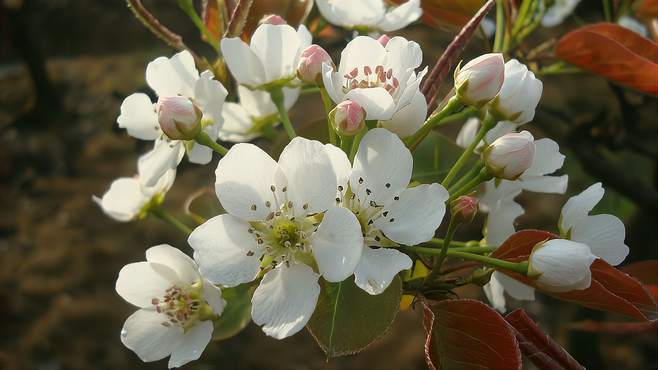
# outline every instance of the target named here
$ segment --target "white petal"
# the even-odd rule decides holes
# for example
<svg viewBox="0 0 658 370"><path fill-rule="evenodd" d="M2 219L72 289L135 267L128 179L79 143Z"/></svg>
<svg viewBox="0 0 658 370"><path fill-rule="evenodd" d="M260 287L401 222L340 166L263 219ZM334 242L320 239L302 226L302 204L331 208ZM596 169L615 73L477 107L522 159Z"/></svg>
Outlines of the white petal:
<svg viewBox="0 0 658 370"><path fill-rule="evenodd" d="M222 299L221 292L220 288L216 286L209 281L205 279L203 281L203 296L206 301L210 306L216 315L221 315L226 305L226 301Z"/></svg>
<svg viewBox="0 0 658 370"><path fill-rule="evenodd" d="M178 346L172 351L168 364L169 369L182 366L191 361L196 360L200 357L203 351L211 340L213 329L214 329L213 322L208 320L209 321L203 321L198 323L187 332L184 335Z"/></svg>
<svg viewBox="0 0 658 370"><path fill-rule="evenodd" d="M377 28L383 32L390 32L398 30L405 27L419 18L422 14L422 10L420 6L420 0L410 0L405 3L387 12L382 20L378 23Z"/></svg>
<svg viewBox="0 0 658 370"><path fill-rule="evenodd" d="M480 127L480 120L475 117L470 117L463 125L459 132L455 141L458 146L465 148L469 146L475 138ZM480 143L478 146L478 148L484 144Z"/></svg>
<svg viewBox="0 0 658 370"><path fill-rule="evenodd" d="M265 71L266 81L273 81L294 76L297 67L295 60L299 53L300 41L295 29L288 25L281 25L263 24L258 27L251 38L250 48L263 64Z"/></svg>
<svg viewBox="0 0 658 370"><path fill-rule="evenodd" d="M146 260L151 263L163 264L173 270L178 276L179 280L191 284L198 281L200 277L196 263L188 256L180 250L164 243L150 248L146 250Z"/></svg>
<svg viewBox="0 0 658 370"><path fill-rule="evenodd" d="M215 187L216 193L224 209L229 213L245 220L264 220L271 211L266 205L266 203L276 204L271 186L275 186L278 199L283 199L279 191L285 186L285 180L281 178L281 171L277 163L264 151L252 144L241 143L233 146L229 151L219 162L216 171L216 178Z"/></svg>
<svg viewBox="0 0 658 370"><path fill-rule="evenodd" d="M515 220L524 213L524 209L513 199L520 194L521 190L517 190L503 198L498 202L489 207L486 223L486 228L485 233L487 243L493 245L500 245L510 236L516 232L515 227Z"/></svg>
<svg viewBox="0 0 658 370"><path fill-rule="evenodd" d="M323 144L318 141L296 137L286 146L280 156L278 164L285 175L288 182L287 199L292 202L296 215L303 215L321 212L334 205L337 186L337 180L333 170L331 162L326 152Z"/></svg>
<svg viewBox="0 0 658 370"><path fill-rule="evenodd" d="M252 227L245 221L231 215L223 214L210 219L195 229L188 238L188 243L195 251L194 256L202 275L212 282L228 286L234 286L254 280L260 270L260 258L263 253L263 248L257 244L255 237L247 231Z"/></svg>
<svg viewBox="0 0 658 370"><path fill-rule="evenodd" d="M192 143L190 149L187 153L187 158L190 163L200 164L202 165L207 164L211 162L213 153L213 149L201 144L196 143Z"/></svg>
<svg viewBox="0 0 658 370"><path fill-rule="evenodd" d="M590 248L593 254L614 266L620 264L627 256L629 252L628 246L624 244L625 234L625 227L622 221L618 218L614 216L606 214L589 216L574 225L571 234L571 240L587 244Z"/></svg>
<svg viewBox="0 0 658 370"><path fill-rule="evenodd" d="M126 129L129 135L142 140L154 140L159 137L161 132L158 121L157 115L154 108L154 105L146 94L140 93L134 93L123 100L120 110L121 112L117 120L119 127Z"/></svg>
<svg viewBox="0 0 658 370"><path fill-rule="evenodd" d="M581 193L570 198L564 205L561 211L559 226L561 233L566 234L574 225L587 217L589 213L602 198L604 194L604 190L600 182L592 185Z"/></svg>
<svg viewBox="0 0 658 370"><path fill-rule="evenodd" d="M518 126L517 124L507 121L501 121L496 124L492 129L488 131L480 145L481 146L485 144L490 144L499 138L507 134L515 131Z"/></svg>
<svg viewBox="0 0 658 370"><path fill-rule="evenodd" d="M322 67L322 75L324 86L329 96L333 102L337 104L345 100L345 94L342 88L342 76L337 72L335 72L333 66L325 63Z"/></svg>
<svg viewBox="0 0 658 370"><path fill-rule="evenodd" d="M410 269L412 265L411 259L406 255L392 248L380 248L376 249L365 247L361 259L355 271L355 284L371 295L381 294L386 289L397 274L403 270Z"/></svg>
<svg viewBox="0 0 658 370"><path fill-rule="evenodd" d="M397 36L390 39L385 48L387 53L386 56L386 69L393 69L395 75L410 69L416 69L422 64L422 51L419 45L413 41L409 41L402 37ZM405 3L408 4L416 1L416 0Z"/></svg>
<svg viewBox="0 0 658 370"><path fill-rule="evenodd" d="M344 151L337 147L331 144L325 144L325 150L330 160L334 174L336 175L337 181L337 186L341 186L344 192L347 188L347 184L349 180L352 170L352 166L347 156ZM337 188L336 197L342 197L341 193Z"/></svg>
<svg viewBox="0 0 658 370"><path fill-rule="evenodd" d="M299 46L298 56L305 48L309 47L312 43L312 35L308 29L304 24L300 24L297 30L297 34L299 41L300 45ZM294 65L297 66L298 62L298 60L297 60Z"/></svg>
<svg viewBox="0 0 658 370"><path fill-rule="evenodd" d="M358 263L364 248L361 227L357 218L349 209L341 207L336 207L327 211L318 229L311 237L311 244L313 252L320 273L328 282L338 282L344 280L353 273Z"/></svg>
<svg viewBox="0 0 658 370"><path fill-rule="evenodd" d="M338 70L338 73L341 78L347 73L351 72L355 68L362 71L364 66L369 66L374 70L374 66L383 65L386 57L386 50L378 41L370 37L364 36L358 36L348 43L341 53L341 58ZM352 2L356 4L361 2Z"/></svg>
<svg viewBox="0 0 658 370"><path fill-rule="evenodd" d="M543 138L545 139L535 140L535 156L532 165L524 173L521 178L532 176L539 176L552 173L561 168L564 162L565 156L560 153L558 144L554 140Z"/></svg>
<svg viewBox="0 0 658 370"><path fill-rule="evenodd" d="M225 103L222 112L224 124L218 135L220 140L232 142L245 142L249 141L257 136L255 133L247 134L253 125L250 115L242 105L235 103Z"/></svg>
<svg viewBox="0 0 658 370"><path fill-rule="evenodd" d="M545 193L564 194L566 191L568 183L568 175L561 176L538 176L523 178L523 175L518 181L524 190L535 192Z"/></svg>
<svg viewBox="0 0 658 370"><path fill-rule="evenodd" d="M169 96L182 95L188 97L194 97L194 86L196 81L199 77L192 55L187 51L182 51L170 58L160 57L149 63L146 70L146 80L149 86L156 92L158 96Z"/></svg>
<svg viewBox="0 0 658 370"><path fill-rule="evenodd" d="M427 115L427 103L423 94L418 90L416 94L413 97L410 103L394 114L390 120L381 122L382 126L403 138L407 137L415 133L424 123Z"/></svg>
<svg viewBox="0 0 658 370"><path fill-rule="evenodd" d="M144 308L152 306L151 300L154 298L161 298L164 294L166 290L180 281L176 272L171 268L163 264L144 262L139 262L126 265L120 270L116 283L115 289L122 298L133 305Z"/></svg>
<svg viewBox="0 0 658 370"><path fill-rule="evenodd" d="M379 205L388 204L398 194L407 187L411 178L413 160L410 152L398 137L385 129L378 128L371 130L363 137L354 160L354 165L350 181L352 189L362 204L369 204L372 200ZM361 185L359 179L364 180Z"/></svg>
<svg viewBox="0 0 658 370"><path fill-rule="evenodd" d="M159 139L155 141L154 148L149 152L141 156L138 161L138 169L140 181L147 187L154 187L162 177L170 170L175 169L182 159L185 153L184 147L182 141L169 141L165 139Z"/></svg>
<svg viewBox="0 0 658 370"><path fill-rule="evenodd" d="M212 71L206 70L201 74L199 79L196 82L194 90L194 101L203 113L204 119L208 119L212 120L214 125L217 125L220 129L223 122L221 114L223 105L228 93L224 86L219 81L215 80Z"/></svg>
<svg viewBox="0 0 658 370"><path fill-rule="evenodd" d="M142 192L141 184L137 178L119 178L113 182L107 192L100 198L94 198L105 214L118 221L125 222L133 220L150 199L150 197Z"/></svg>
<svg viewBox="0 0 658 370"><path fill-rule="evenodd" d="M506 300L504 294L504 289L502 285L498 280L494 278L493 273L490 280L487 284L483 286L483 289L487 298L493 307L497 310L502 313L506 313Z"/></svg>
<svg viewBox="0 0 658 370"><path fill-rule="evenodd" d="M345 99L351 100L359 104L366 112L366 120L389 120L395 112L396 105L390 94L383 87L375 87L373 88L358 88L350 90L345 96Z"/></svg>
<svg viewBox="0 0 658 370"><path fill-rule="evenodd" d="M222 54L229 69L236 80L241 84L251 85L255 86L260 85L266 82L265 70L261 61L255 53L239 38L225 38L220 41Z"/></svg>
<svg viewBox="0 0 658 370"><path fill-rule="evenodd" d="M317 281L319 277L309 266L302 264L293 264L288 267L284 264L280 264L277 268L266 273L255 292L252 299L252 319L257 325L261 325L264 333L279 340L288 337L303 329L314 311L320 291L320 287Z"/></svg>
<svg viewBox="0 0 658 370"><path fill-rule="evenodd" d="M507 293L512 297L518 300L535 300L535 289L532 287L523 283L504 274L496 271L492 275L492 280L495 278L504 288Z"/></svg>
<svg viewBox="0 0 658 370"><path fill-rule="evenodd" d="M383 1L379 0L342 1L328 0L317 0L318 7L323 16L331 23L340 26L350 27L357 26L375 26L384 15L385 10Z"/></svg>
<svg viewBox="0 0 658 370"><path fill-rule="evenodd" d="M449 195L446 189L438 184L423 184L415 187L406 189L399 195L399 199L385 205L383 209L389 212L384 216L378 218L373 225L384 233L386 237L398 243L409 245L413 245L428 241L433 237L443 218L446 210L445 203L448 199Z"/></svg>
<svg viewBox="0 0 658 370"><path fill-rule="evenodd" d="M136 353L142 361L147 362L156 361L167 357L178 346L182 339L183 335L183 329L175 325L167 326L162 325L162 323L168 321L166 316L153 310L141 309L131 315L126 321L121 332L121 340L124 345Z"/></svg>

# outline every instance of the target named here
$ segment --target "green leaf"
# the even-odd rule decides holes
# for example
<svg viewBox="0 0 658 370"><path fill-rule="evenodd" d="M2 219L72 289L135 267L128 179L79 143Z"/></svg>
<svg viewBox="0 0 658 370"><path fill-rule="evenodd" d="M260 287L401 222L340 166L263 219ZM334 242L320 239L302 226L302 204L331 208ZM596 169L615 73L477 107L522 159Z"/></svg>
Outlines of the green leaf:
<svg viewBox="0 0 658 370"><path fill-rule="evenodd" d="M236 335L245 328L250 321L251 317L251 299L253 292L253 286L249 284L242 284L235 287L222 289L222 297L227 303L224 310L218 320L214 322L213 340L224 340Z"/></svg>
<svg viewBox="0 0 658 370"><path fill-rule="evenodd" d="M392 323L399 309L402 290L402 284L400 278L396 276L387 289L381 295L370 295L357 286L352 279L337 283L331 283L321 280L321 292L316 309L307 327L320 346L329 358L357 353L364 349L383 335Z"/></svg>

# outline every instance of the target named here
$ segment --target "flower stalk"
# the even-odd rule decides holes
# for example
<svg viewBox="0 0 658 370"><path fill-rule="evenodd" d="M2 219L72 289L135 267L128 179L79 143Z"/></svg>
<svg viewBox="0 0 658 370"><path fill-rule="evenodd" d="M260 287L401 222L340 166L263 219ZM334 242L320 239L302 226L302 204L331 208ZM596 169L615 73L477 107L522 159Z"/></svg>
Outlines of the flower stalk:
<svg viewBox="0 0 658 370"><path fill-rule="evenodd" d="M428 118L421 128L414 134L405 140L407 147L413 151L432 130L440 125L446 119L463 107L463 103L459 97L453 96L448 102L443 109Z"/></svg>
<svg viewBox="0 0 658 370"><path fill-rule="evenodd" d="M269 90L270 95L273 103L276 107L279 113L280 118L282 122L284 129L290 138L291 140L297 136L295 131L289 118L288 113L284 105L284 95L281 87L276 87Z"/></svg>
<svg viewBox="0 0 658 370"><path fill-rule="evenodd" d="M222 156L226 155L228 149L215 141L206 133L202 129L195 138L195 141L200 144L208 147L212 149L217 153Z"/></svg>
<svg viewBox="0 0 658 370"><path fill-rule="evenodd" d="M151 214L166 223L173 227L182 233L187 236L193 232L191 228L170 214L159 207L155 207L147 211Z"/></svg>

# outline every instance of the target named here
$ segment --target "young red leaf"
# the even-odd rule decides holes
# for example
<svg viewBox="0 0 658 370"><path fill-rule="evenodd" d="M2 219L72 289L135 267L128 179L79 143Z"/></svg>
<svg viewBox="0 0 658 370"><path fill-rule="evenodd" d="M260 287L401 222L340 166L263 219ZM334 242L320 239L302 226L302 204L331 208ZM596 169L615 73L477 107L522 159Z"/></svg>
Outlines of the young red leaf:
<svg viewBox="0 0 658 370"><path fill-rule="evenodd" d="M422 21L431 27L452 30L457 30L465 26L468 22L482 6L485 0L422 0L421 5L423 9Z"/></svg>
<svg viewBox="0 0 658 370"><path fill-rule="evenodd" d="M532 361L534 365L541 370L563 369L576 370L584 369L571 355L558 344L545 334L533 320L520 308L508 314L505 318L507 321L515 330L516 337L523 354Z"/></svg>
<svg viewBox="0 0 658 370"><path fill-rule="evenodd" d="M425 346L426 359L428 367L432 370L448 369L453 370L485 369L492 370L522 369L521 354L513 330L499 314L488 306L479 301L464 299L446 300L435 303L423 302L425 330L427 335Z"/></svg>
<svg viewBox="0 0 658 370"><path fill-rule="evenodd" d="M654 285L658 284L658 260L644 260L646 261L641 261L622 266L620 270L636 278L641 282L646 285Z"/></svg>
<svg viewBox="0 0 658 370"><path fill-rule="evenodd" d="M624 334L645 333L649 332L654 333L658 330L658 320L654 320L641 322L600 322L588 320L570 324L569 328L573 330L602 333L619 334Z"/></svg>
<svg viewBox="0 0 658 370"><path fill-rule="evenodd" d="M599 23L580 28L569 33L561 38L556 45L556 57L624 86L654 95L658 95L658 45L650 40L639 35L632 31L618 25L610 23Z"/></svg>
<svg viewBox="0 0 658 370"><path fill-rule="evenodd" d="M217 0L208 0L204 3L203 14L203 21L206 27L214 40L219 40L222 34L221 26L222 18L221 10L219 9L219 5ZM206 36L202 34L202 37L205 41Z"/></svg>

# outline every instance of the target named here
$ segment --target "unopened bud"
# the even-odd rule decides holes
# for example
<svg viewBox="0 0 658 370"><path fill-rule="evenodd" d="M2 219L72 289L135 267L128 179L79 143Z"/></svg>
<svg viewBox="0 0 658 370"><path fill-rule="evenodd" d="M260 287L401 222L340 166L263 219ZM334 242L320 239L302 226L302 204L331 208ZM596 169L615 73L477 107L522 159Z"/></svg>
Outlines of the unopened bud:
<svg viewBox="0 0 658 370"><path fill-rule="evenodd" d="M322 83L322 67L324 63L329 64L335 67L330 55L320 46L313 44L306 48L301 52L299 62L297 68L297 75L299 79L307 83L320 84Z"/></svg>
<svg viewBox="0 0 658 370"><path fill-rule="evenodd" d="M565 292L573 290L580 290L589 288L591 284L591 273L590 266L597 257L592 252L588 245L568 240L560 239L555 239L540 243L534 247L529 257L528 276L536 280L537 286L542 289L553 292Z"/></svg>
<svg viewBox="0 0 658 370"><path fill-rule="evenodd" d="M496 140L484 150L482 154L484 162L490 174L495 177L508 180L515 180L520 176L533 164L535 151L534 137L527 131L523 131L519 133L510 133L503 136Z"/></svg>
<svg viewBox="0 0 658 370"><path fill-rule="evenodd" d="M519 125L531 121L534 117L536 108L541 97L543 88L542 82L536 78L533 72L528 70L527 66L513 59L505 63L505 76L503 84L498 94L491 103L490 111L500 120L510 121Z"/></svg>
<svg viewBox="0 0 658 370"><path fill-rule="evenodd" d="M364 128L365 124L365 110L357 103L350 100L345 100L337 105L329 114L335 129L341 135L349 136L354 135Z"/></svg>
<svg viewBox="0 0 658 370"><path fill-rule="evenodd" d="M180 96L174 96L172 97L160 97L156 105L156 112L158 116L158 121L162 130L170 139L177 140L190 140L194 139L201 129L201 123L202 113L198 107L188 98Z"/></svg>
<svg viewBox="0 0 658 370"><path fill-rule="evenodd" d="M483 106L495 97L499 92L503 84L505 76L505 64L502 54L498 53L489 53L478 57L472 60L462 67L457 69L454 77L456 90L457 94L466 104L477 107Z"/></svg>
<svg viewBox="0 0 658 370"><path fill-rule="evenodd" d="M471 223L477 214L479 206L477 198L469 196L460 196L451 203L451 214L453 218L454 222L461 224L466 224Z"/></svg>
<svg viewBox="0 0 658 370"><path fill-rule="evenodd" d="M278 25L283 25L287 24L286 20L279 16L280 15L273 14L269 14L271 15L267 15L263 16L259 22L259 25L265 24Z"/></svg>
<svg viewBox="0 0 658 370"><path fill-rule="evenodd" d="M377 40L382 46L386 47L389 41L390 41L390 37L386 34L382 34Z"/></svg>

